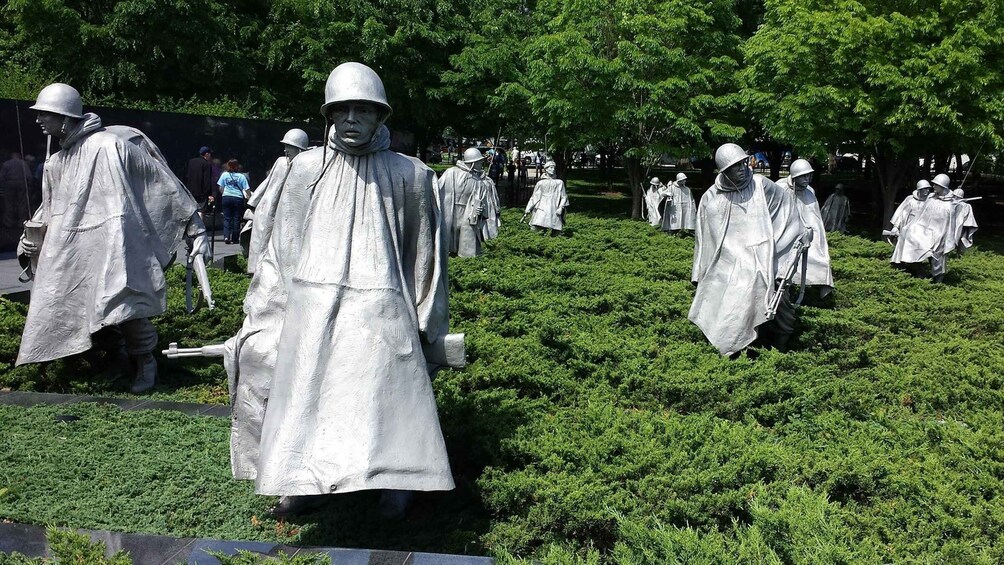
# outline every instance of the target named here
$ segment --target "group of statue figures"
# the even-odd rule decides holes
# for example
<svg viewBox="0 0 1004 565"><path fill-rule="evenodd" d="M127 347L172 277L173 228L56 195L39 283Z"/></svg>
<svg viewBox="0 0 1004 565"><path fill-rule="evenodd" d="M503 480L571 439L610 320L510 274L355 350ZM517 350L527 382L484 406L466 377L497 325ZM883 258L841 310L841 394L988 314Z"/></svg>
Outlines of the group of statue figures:
<svg viewBox="0 0 1004 565"><path fill-rule="evenodd" d="M676 180L668 185L664 185L658 177L653 177L648 188L644 194L643 218L647 218L651 226L661 228L664 232L672 233L693 231L696 226L697 213L692 193L687 184L687 175L681 172L676 175Z"/></svg>
<svg viewBox="0 0 1004 565"><path fill-rule="evenodd" d="M449 333L447 257L476 257L501 228L499 198L478 149L472 148L440 178L421 161L389 150L390 134L385 122L392 113L381 79L366 65L345 62L329 74L320 111L326 122L322 147L309 147L306 133L294 128L281 140L284 150L251 198L248 269L253 275L245 300L243 325L226 343L179 351L173 343L167 357L216 356L224 359L232 404L231 459L233 477L255 481L256 493L281 496L275 515L296 514L316 504L322 495L378 489L389 512L401 511L412 491L450 490L454 487L429 371L465 365L464 335ZM133 392L149 390L155 383L157 334L149 319L166 311L165 269L186 241L186 255L201 262L208 251L205 229L192 196L171 172L157 147L137 129L103 125L98 115L83 113L79 93L67 84L52 84L41 91L34 106L43 132L60 142L45 168L42 205L27 224L17 252L35 285L17 363L43 362L83 352L100 341L133 365ZM788 177L776 183L752 171L745 151L736 144L724 144L714 155L720 172L696 208L684 173L667 187L654 177L644 197L650 223L669 232L693 230L696 237L692 279L697 286L689 317L724 356L748 347L765 330L764 338L783 348L794 328L795 308L810 285L828 294L833 286L826 231L845 231L849 205L840 188L821 211L811 184L813 169L806 160L794 161ZM972 245L972 210L939 174L933 199L926 183L897 210L890 236L899 238L893 262L931 261L937 276L944 271L944 254ZM569 200L550 160L526 207L532 229L550 234L563 229Z"/></svg>
<svg viewBox="0 0 1004 565"><path fill-rule="evenodd" d="M973 245L973 237L978 227L973 215L972 207L964 196L963 188L951 189L949 176L940 173L932 181L922 180L917 183L916 190L899 205L891 220L892 229L882 232L888 241L895 245L891 263L907 266L917 275L922 264L929 261L932 280L941 283L945 274L948 254L956 250L960 255Z"/></svg>

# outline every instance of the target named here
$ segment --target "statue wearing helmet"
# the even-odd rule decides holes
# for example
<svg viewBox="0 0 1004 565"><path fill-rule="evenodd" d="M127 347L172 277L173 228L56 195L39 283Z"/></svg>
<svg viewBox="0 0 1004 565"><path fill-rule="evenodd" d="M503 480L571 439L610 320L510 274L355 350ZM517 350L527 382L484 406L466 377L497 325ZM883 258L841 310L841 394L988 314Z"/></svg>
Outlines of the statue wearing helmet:
<svg viewBox="0 0 1004 565"><path fill-rule="evenodd" d="M829 196L821 209L824 225L827 232L834 232L847 233L847 222L851 215L849 200L844 193L844 188L843 184L838 183L835 188L834 193Z"/></svg>
<svg viewBox="0 0 1004 565"><path fill-rule="evenodd" d="M647 218L649 222L653 227L657 227L661 225L661 220L660 203L663 197L662 192L664 185L658 177L653 177L644 193L644 199L643 218Z"/></svg>
<svg viewBox="0 0 1004 565"><path fill-rule="evenodd" d="M231 444L232 471L236 478L256 480L256 493L283 497L273 513L284 516L304 511L327 494L376 489L391 491L434 491L454 488L429 375L429 366L463 366L463 335L448 334L447 251L442 245L441 198L434 173L419 160L390 151L390 132L384 124L391 112L381 80L371 68L358 63L344 63L330 73L321 110L326 121L325 148L305 151L292 160L284 182L274 187L277 200L270 242L261 255L245 303L246 317L241 331L227 342L224 360L231 378L234 410Z"/></svg>
<svg viewBox="0 0 1004 565"><path fill-rule="evenodd" d="M298 154L309 149L309 135L303 130L296 127L286 132L280 142L283 147L284 155L277 158L264 180L255 188L247 202L247 208L244 215L246 221L241 230L240 241L248 260L247 273L253 274L260 258L271 237L275 211L278 201L276 188L284 183L289 170L289 164Z"/></svg>
<svg viewBox="0 0 1004 565"><path fill-rule="evenodd" d="M972 235L977 229L970 210L958 206L965 203L957 202L950 190L950 178L941 173L931 182L924 180L919 181L912 196L904 200L897 209L890 221L892 229L882 232L887 240L895 245L890 263L902 266L915 275L920 275L923 263L929 263L932 281L941 282L947 269L947 254L957 249L961 253L972 244ZM936 191L932 198L932 189Z"/></svg>
<svg viewBox="0 0 1004 565"><path fill-rule="evenodd" d="M499 225L499 203L495 183L484 171L485 158L477 147L469 147L464 153L461 160L444 172L439 182L443 200L443 227L451 255L462 257L474 257L482 254L482 242L497 237Z"/></svg>
<svg viewBox="0 0 1004 565"><path fill-rule="evenodd" d="M564 226L565 211L569 204L564 181L556 177L556 163L552 160L547 160L543 166L543 178L537 182L525 210L524 218L531 213L529 224L532 230L551 234L562 231Z"/></svg>
<svg viewBox="0 0 1004 565"><path fill-rule="evenodd" d="M788 177L780 180L777 184L788 191L794 203L795 212L802 225L813 230L814 237L807 255L805 285L820 287L820 295L824 297L832 291L833 281L825 224L815 192L810 185L814 171L810 163L804 159L795 159L790 166ZM776 250L780 257L782 263L789 259L794 250L795 242L786 240L784 247ZM801 276L801 265L799 262L796 269L796 277Z"/></svg>
<svg viewBox="0 0 1004 565"><path fill-rule="evenodd" d="M131 391L144 392L154 386L158 367L152 354L158 335L149 318L166 312L166 268L187 236L194 256L209 253L206 235L194 198L167 166L159 150L142 132L126 126L104 126L98 115L83 112L80 94L70 85L56 83L43 88L32 108L39 112L36 121L50 140L56 137L60 148L47 159L43 179L42 204L27 223L17 253L29 267L25 274L34 278L33 291L18 356L17 364L45 362L90 350L96 333L118 332L121 338L115 353L127 355L134 371Z"/></svg>
<svg viewBox="0 0 1004 565"><path fill-rule="evenodd" d="M696 206L690 189L687 185L687 175L681 172L676 175L676 180L665 187L660 191L662 200L661 229L668 233L673 233L691 231L695 229L697 213Z"/></svg>
<svg viewBox="0 0 1004 565"><path fill-rule="evenodd" d="M807 238L808 234L795 211L793 197L789 192L763 176L754 174L748 163L747 153L736 144L728 143L718 148L714 158L720 171L713 186L703 194L697 211L695 253L692 278L697 287L688 318L698 326L722 355L732 355L753 343L763 328L769 328L775 345L783 348L793 329L794 308L787 296L785 276L791 265L781 264L777 251L796 238ZM767 309L777 299L778 307L773 311Z"/></svg>

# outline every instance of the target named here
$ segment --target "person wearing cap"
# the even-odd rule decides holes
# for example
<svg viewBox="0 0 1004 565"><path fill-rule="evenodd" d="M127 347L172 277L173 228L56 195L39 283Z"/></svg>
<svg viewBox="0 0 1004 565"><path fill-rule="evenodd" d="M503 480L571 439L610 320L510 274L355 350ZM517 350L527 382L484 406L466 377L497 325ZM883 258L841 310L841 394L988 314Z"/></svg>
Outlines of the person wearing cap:
<svg viewBox="0 0 1004 565"><path fill-rule="evenodd" d="M152 353L157 343L157 333L149 318L166 312L166 287L165 270L186 237L192 242L192 255L208 253L208 244L195 199L169 168L156 146L138 130L122 126L104 127L98 115L83 112L80 94L68 84L54 83L42 89L32 109L38 111L37 122L48 137L57 139L61 148L47 159L43 180L42 203L24 232L17 251L34 265L34 287L16 364L45 362L90 350L98 333L119 333L133 368L132 392L144 392L155 385L157 365Z"/></svg>
<svg viewBox="0 0 1004 565"><path fill-rule="evenodd" d="M204 146L199 149L199 154L188 161L186 168L185 185L198 204L200 212L206 209L207 205L212 203L214 199L214 184L212 166L212 154L209 146Z"/></svg>
<svg viewBox="0 0 1004 565"><path fill-rule="evenodd" d="M276 160L262 183L258 185L247 202L248 209L244 216L247 221L241 231L242 245L247 245L248 273L253 274L258 260L271 236L275 209L278 202L276 187L283 184L289 171L289 164L297 155L309 148L309 136L303 129L293 128L286 132L280 143L283 147L284 154Z"/></svg>
<svg viewBox="0 0 1004 565"><path fill-rule="evenodd" d="M765 177L752 171L746 151L736 144L726 143L717 149L714 159L720 171L714 183L703 195L698 208L695 236L695 253L691 280L698 286L687 318L697 325L724 357L735 354L754 342L761 331L769 328L774 345L783 348L791 333L795 317L794 308L784 294L773 322L768 316L767 307L777 288L777 277L782 276L777 250L796 237L805 235L804 228L799 222L791 193Z"/></svg>
<svg viewBox="0 0 1004 565"><path fill-rule="evenodd" d="M693 197L689 188L686 183L687 175L681 172L676 175L676 180L660 190L660 198L662 202L661 229L666 232L691 231L695 229L697 212Z"/></svg>
<svg viewBox="0 0 1004 565"><path fill-rule="evenodd" d="M533 230L552 234L563 230L565 211L569 204L564 181L556 177L556 164L549 160L543 166L543 178L536 183L533 193L526 207L524 217L532 213L529 224Z"/></svg>
<svg viewBox="0 0 1004 565"><path fill-rule="evenodd" d="M278 189L272 236L260 259L247 296L245 330L227 342L226 367L236 387L234 427L246 433L232 434L231 452L234 477L256 479L256 493L281 496L275 515L299 514L330 494L379 489L389 505L404 498L390 493L451 490L454 486L427 365L426 348L443 343L448 330L447 270L438 184L433 171L417 159L390 151L390 133L384 123L392 112L380 77L369 67L352 62L337 66L328 77L321 112L326 121L324 147L305 151L291 161L285 182ZM257 421L260 425L260 442L255 437Z"/></svg>
<svg viewBox="0 0 1004 565"><path fill-rule="evenodd" d="M484 157L475 146L466 150L456 165L445 171L439 181L443 202L443 227L450 255L462 257L474 257L482 254L482 242L497 236L499 223L499 207L495 183L484 172Z"/></svg>
<svg viewBox="0 0 1004 565"><path fill-rule="evenodd" d="M851 215L849 200L844 193L844 185L839 183L835 186L835 192L827 198L821 209L821 213L826 231L833 232L847 233L847 222Z"/></svg>
<svg viewBox="0 0 1004 565"><path fill-rule="evenodd" d="M653 177L650 181L649 185L644 194L643 218L647 219L651 226L656 227L661 225L662 218L660 210L660 203L663 197L661 193L663 186L661 180L657 177Z"/></svg>
<svg viewBox="0 0 1004 565"><path fill-rule="evenodd" d="M926 262L931 265L931 277L937 283L943 279L946 268L946 254L955 249L956 242L952 236L954 206L950 200L931 195L933 185L925 179L917 183L914 193L902 202L890 220L892 229L885 233L887 240L894 242L895 246L890 263L907 267L915 276L920 274L920 265Z"/></svg>
<svg viewBox="0 0 1004 565"><path fill-rule="evenodd" d="M804 281L807 286L820 286L820 296L824 297L832 291L833 281L826 231L818 201L811 185L814 169L806 159L796 159L790 165L789 176L777 182L779 186L788 191L793 200L796 213L800 224L813 230L813 239L808 251L808 256ZM794 242L786 241L785 246L776 250L782 264L792 259ZM797 269L795 279L801 281L802 263L796 260Z"/></svg>

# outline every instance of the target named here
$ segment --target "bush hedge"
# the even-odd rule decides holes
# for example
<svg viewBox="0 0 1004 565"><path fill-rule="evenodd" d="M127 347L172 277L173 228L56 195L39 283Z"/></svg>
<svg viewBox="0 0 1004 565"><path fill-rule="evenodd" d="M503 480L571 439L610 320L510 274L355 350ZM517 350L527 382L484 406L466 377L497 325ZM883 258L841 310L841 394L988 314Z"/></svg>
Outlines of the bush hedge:
<svg viewBox="0 0 1004 565"><path fill-rule="evenodd" d="M978 248L950 262L945 284L934 284L889 267L890 246L858 236L830 235L836 293L823 301L810 290L789 353L754 348L732 360L721 358L686 316L694 292L689 279L693 238L667 236L647 226L603 213L603 197L594 196L568 217L568 229L558 237L540 236L518 223L520 211L506 210L502 234L481 258L450 261L452 330L467 333L469 367L437 373L434 383L458 491L420 497L416 516L404 524L386 524L368 509L374 501L364 496L339 499L334 508L306 518L292 531L262 517L267 502L227 478L227 422L194 425L184 416L160 414L115 416L114 410L73 407L93 420L114 422L101 430L132 446L124 451L80 441L102 472L80 476L79 460L47 446L35 460L27 452L61 437L57 428L41 424L53 409L3 409L0 460L12 492L27 492L43 483L82 508L106 507L104 514L67 508L55 515L28 496L0 495L0 516L37 523L52 519L71 525L298 543L495 554L503 563L528 558L557 563L777 562L812 563L895 561L963 563L1004 561L1004 450L1001 336L1004 259L995 252L1001 241L978 235ZM179 312L174 289L172 312L157 322L163 336L188 335L194 344L221 339L239 327L240 310L226 306L188 318ZM224 399L224 379L216 366L163 363L172 372L160 394L166 397ZM80 371L37 378L19 368L2 376L9 387L103 391ZM140 509L127 504L137 481L110 461L129 453L155 480ZM0 353L9 352L16 342L18 306L6 304L1 322ZM237 301L247 280L217 272L221 302ZM67 473L79 484L72 487L33 475L41 456L47 473ZM204 462L173 478L174 461L190 461L194 451ZM227 507L204 515L183 510L194 501Z"/></svg>

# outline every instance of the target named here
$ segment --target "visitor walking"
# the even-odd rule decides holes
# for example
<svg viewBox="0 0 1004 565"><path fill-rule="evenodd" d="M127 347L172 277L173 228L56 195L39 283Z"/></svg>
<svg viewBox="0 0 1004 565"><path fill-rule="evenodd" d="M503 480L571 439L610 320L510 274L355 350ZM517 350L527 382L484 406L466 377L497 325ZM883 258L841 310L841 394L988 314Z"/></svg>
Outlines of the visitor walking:
<svg viewBox="0 0 1004 565"><path fill-rule="evenodd" d="M199 155L189 160L186 167L185 185L198 204L200 213L206 209L207 205L212 203L214 199L213 195L214 191L212 163L212 154L209 147L204 146L199 149Z"/></svg>
<svg viewBox="0 0 1004 565"><path fill-rule="evenodd" d="M240 231L240 225L245 203L245 192L249 190L249 184L246 177L238 172L240 168L239 162L235 159L230 159L226 165L226 172L221 174L218 183L222 193L222 200L224 219L224 243L230 244L237 241Z"/></svg>

